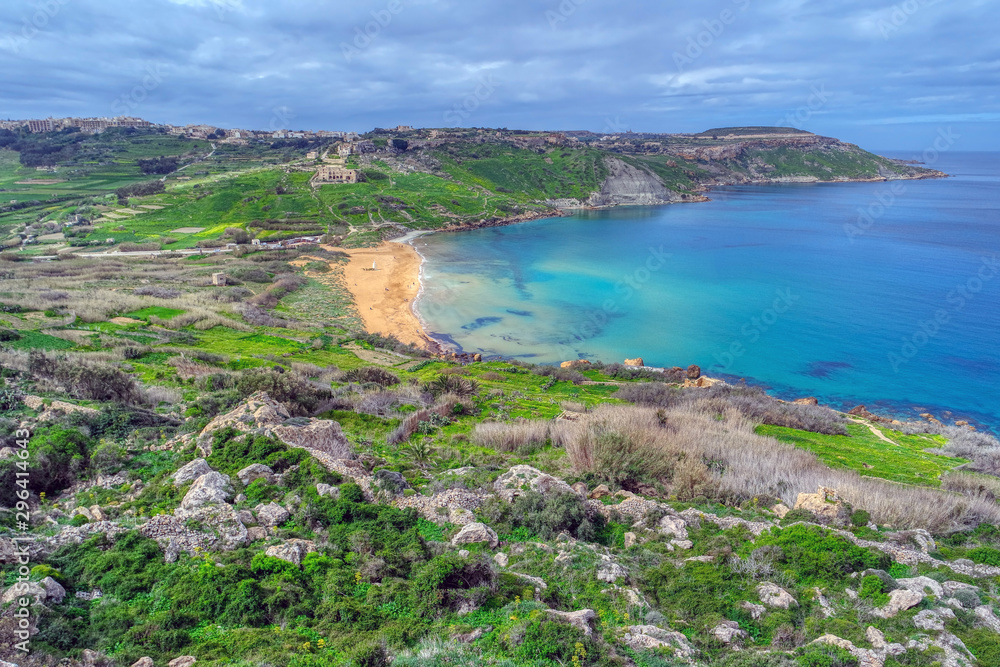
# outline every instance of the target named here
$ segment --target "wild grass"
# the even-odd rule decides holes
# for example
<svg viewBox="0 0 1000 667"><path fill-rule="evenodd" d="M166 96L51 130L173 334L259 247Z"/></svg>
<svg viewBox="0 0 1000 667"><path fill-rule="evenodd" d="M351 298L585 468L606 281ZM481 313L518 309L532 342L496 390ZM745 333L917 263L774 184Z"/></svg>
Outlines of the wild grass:
<svg viewBox="0 0 1000 667"><path fill-rule="evenodd" d="M527 452L545 445L549 441L552 428L551 422L536 421L520 421L511 423L489 422L483 422L475 425L472 432L472 442L478 446L488 448L502 452Z"/></svg>

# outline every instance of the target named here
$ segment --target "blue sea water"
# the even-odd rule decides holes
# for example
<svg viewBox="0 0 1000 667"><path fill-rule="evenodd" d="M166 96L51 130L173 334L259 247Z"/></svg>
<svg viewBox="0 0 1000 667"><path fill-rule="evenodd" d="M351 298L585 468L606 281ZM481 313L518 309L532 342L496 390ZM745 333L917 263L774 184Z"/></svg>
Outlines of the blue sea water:
<svg viewBox="0 0 1000 667"><path fill-rule="evenodd" d="M945 153L934 166L952 178L901 182L728 187L711 191L712 202L596 211L505 227L419 237L414 243L424 257L424 292L417 309L432 334L467 351L549 364L579 358L612 362L640 356L650 367L700 365L708 374L757 383L786 399L810 395L841 408L865 403L872 409L911 417L926 411L996 429L1000 422L1000 153Z"/></svg>

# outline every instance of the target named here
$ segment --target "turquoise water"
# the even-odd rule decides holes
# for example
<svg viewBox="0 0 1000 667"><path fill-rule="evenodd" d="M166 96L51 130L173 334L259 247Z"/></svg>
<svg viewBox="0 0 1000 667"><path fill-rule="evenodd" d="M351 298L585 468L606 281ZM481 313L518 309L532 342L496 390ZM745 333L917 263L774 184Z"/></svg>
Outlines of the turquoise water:
<svg viewBox="0 0 1000 667"><path fill-rule="evenodd" d="M928 411L997 428L1000 423L1000 153L944 154L935 166L954 178L910 182L730 187L712 191L710 203L605 210L499 228L421 237L414 242L426 259L419 311L433 335L464 350L546 364L581 358L611 362L639 356L650 366L701 365L709 374L763 384L782 397L813 395L842 408L864 403L871 408L910 416Z"/></svg>

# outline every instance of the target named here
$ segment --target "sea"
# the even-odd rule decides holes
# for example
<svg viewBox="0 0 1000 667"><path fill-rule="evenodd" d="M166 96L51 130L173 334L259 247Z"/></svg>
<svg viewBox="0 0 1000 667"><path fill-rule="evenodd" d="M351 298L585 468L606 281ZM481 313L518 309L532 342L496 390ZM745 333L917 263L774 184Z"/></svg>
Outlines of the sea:
<svg viewBox="0 0 1000 667"><path fill-rule="evenodd" d="M639 357L650 367L698 365L710 376L762 386L781 399L815 396L823 403L845 410L863 403L873 412L915 419L925 412L947 420L966 420L988 430L1000 430L1000 153L946 152L932 165L950 178L912 181L719 187L708 192L711 202L598 210L503 227L422 236L412 242L424 258L423 291L416 308L430 335L457 350L545 365L580 359L611 363ZM891 157L912 158L913 154L885 152Z"/></svg>

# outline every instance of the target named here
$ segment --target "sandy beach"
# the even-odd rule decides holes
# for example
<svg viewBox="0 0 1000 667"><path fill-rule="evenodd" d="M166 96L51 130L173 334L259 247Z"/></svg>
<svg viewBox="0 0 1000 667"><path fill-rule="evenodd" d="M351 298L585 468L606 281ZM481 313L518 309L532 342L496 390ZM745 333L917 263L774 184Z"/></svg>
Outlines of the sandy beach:
<svg viewBox="0 0 1000 667"><path fill-rule="evenodd" d="M374 248L350 249L336 248L350 255L350 260L345 269L345 281L352 294L366 330L370 332L394 336L404 343L408 343L437 352L437 345L427 336L412 309L412 305L420 290L420 270L422 258L410 244L395 242L386 242ZM371 270L374 262L375 270Z"/></svg>

